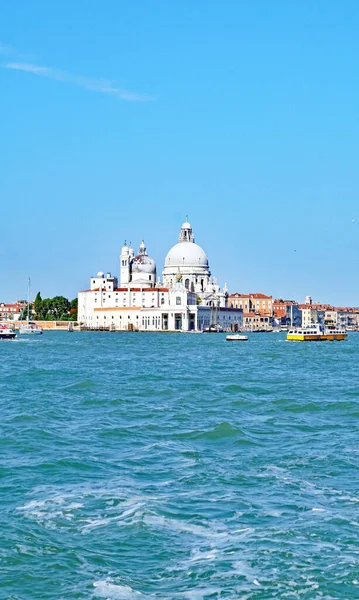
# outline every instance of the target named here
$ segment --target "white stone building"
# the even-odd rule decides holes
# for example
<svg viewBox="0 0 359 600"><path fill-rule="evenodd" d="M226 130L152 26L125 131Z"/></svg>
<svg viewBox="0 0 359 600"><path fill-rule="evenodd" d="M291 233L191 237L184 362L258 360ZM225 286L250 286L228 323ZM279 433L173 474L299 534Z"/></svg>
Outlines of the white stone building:
<svg viewBox="0 0 359 600"><path fill-rule="evenodd" d="M117 330L187 331L202 330L212 325L227 329L236 330L243 326L243 310L228 307L228 294L226 286L222 292L215 279L211 277L208 259L202 248L195 243L191 226L187 221L182 225L178 243L173 246L166 256L162 282L156 278L156 264L148 255L144 241L140 244L139 253L135 256L133 248L125 243L121 251L120 260L120 282L109 273L105 274L101 272L91 279L90 288L78 294L78 321L89 329L106 328Z"/></svg>

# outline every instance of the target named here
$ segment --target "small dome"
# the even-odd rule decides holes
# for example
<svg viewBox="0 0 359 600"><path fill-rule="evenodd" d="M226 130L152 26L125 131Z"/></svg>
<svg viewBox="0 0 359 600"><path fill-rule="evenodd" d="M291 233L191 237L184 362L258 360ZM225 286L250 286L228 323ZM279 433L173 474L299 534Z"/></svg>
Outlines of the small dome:
<svg viewBox="0 0 359 600"><path fill-rule="evenodd" d="M104 278L104 273L102 272L98 272L97 275L97 277Z"/></svg>
<svg viewBox="0 0 359 600"><path fill-rule="evenodd" d="M133 258L131 265L132 265L132 273L137 273L156 274L156 265L154 260L145 254L140 254Z"/></svg>
<svg viewBox="0 0 359 600"><path fill-rule="evenodd" d="M129 254L129 246L128 248L126 241L123 246L121 251L121 255L125 254Z"/></svg>
<svg viewBox="0 0 359 600"><path fill-rule="evenodd" d="M181 229L192 229L192 227L190 223L186 220L182 225Z"/></svg>
<svg viewBox="0 0 359 600"><path fill-rule="evenodd" d="M208 268L208 260L207 256L201 247L195 243L191 242L180 242L171 248L166 257L165 262L165 267L179 267L184 266L199 267L197 266Z"/></svg>

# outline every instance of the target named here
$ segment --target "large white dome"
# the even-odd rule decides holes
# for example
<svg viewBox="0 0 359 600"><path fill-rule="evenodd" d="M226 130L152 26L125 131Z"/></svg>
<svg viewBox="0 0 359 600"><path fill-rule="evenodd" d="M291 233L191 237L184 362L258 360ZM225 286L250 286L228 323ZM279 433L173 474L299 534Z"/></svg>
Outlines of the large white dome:
<svg viewBox="0 0 359 600"><path fill-rule="evenodd" d="M195 243L191 242L180 242L173 246L168 253L165 260L165 267L200 267L208 269L208 260L207 256L201 247Z"/></svg>

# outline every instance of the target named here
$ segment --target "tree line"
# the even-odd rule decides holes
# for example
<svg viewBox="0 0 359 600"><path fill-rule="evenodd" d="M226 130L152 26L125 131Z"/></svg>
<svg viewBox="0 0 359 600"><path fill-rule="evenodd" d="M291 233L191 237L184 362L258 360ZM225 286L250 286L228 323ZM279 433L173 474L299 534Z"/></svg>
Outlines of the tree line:
<svg viewBox="0 0 359 600"><path fill-rule="evenodd" d="M58 296L51 298L46 298L42 299L39 291L31 307L30 305L30 318L37 320L60 321L77 321L77 315L78 299L76 298L70 301L66 298L62 296ZM23 310L22 318L27 319L27 306Z"/></svg>

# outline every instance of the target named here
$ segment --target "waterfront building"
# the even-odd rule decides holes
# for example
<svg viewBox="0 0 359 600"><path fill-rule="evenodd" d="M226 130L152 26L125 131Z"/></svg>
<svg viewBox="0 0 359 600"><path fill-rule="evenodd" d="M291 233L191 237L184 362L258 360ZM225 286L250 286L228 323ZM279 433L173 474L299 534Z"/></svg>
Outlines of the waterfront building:
<svg viewBox="0 0 359 600"><path fill-rule="evenodd" d="M185 331L202 330L212 325L217 325L226 329L237 330L243 326L243 310L228 306L228 292L225 285L222 291L215 278L211 276L208 258L202 248L196 244L191 224L186 220L181 228L178 241L167 253L163 271L163 280L158 279L155 261L148 255L145 243L142 239L137 256L130 244L125 243L120 253L120 282L109 273L99 272L96 276L91 278L89 289L78 293L78 319L81 324L90 329L102 328L120 330Z"/></svg>
<svg viewBox="0 0 359 600"><path fill-rule="evenodd" d="M343 329L347 330L352 320L350 317L351 313L348 311L351 309L339 308L333 308L333 309L325 311L324 322L328 328L336 328Z"/></svg>
<svg viewBox="0 0 359 600"><path fill-rule="evenodd" d="M333 308L333 307L328 304L323 304L316 302L313 303L311 296L306 296L305 303L303 304L299 304L298 308L301 312L301 325L304 327L310 326L312 324L318 324L316 323L324 324L325 316L325 312Z"/></svg>
<svg viewBox="0 0 359 600"><path fill-rule="evenodd" d="M258 315L272 317L273 313L273 304L272 297L261 293L245 294L237 293L229 295L228 301L229 305L233 308L241 308L246 313L257 313Z"/></svg>
<svg viewBox="0 0 359 600"><path fill-rule="evenodd" d="M273 304L273 321L274 325L279 326L300 326L302 323L302 314L299 308L298 303L293 300L274 299Z"/></svg>
<svg viewBox="0 0 359 600"><path fill-rule="evenodd" d="M250 331L255 331L259 330L263 331L268 330L272 330L272 321L271 317L265 315L261 315L258 313L253 312L243 313L243 329Z"/></svg>
<svg viewBox="0 0 359 600"><path fill-rule="evenodd" d="M18 321L20 318L23 310L26 305L20 302L16 302L12 304L6 303L0 303L0 321L7 321L9 320L14 321Z"/></svg>

